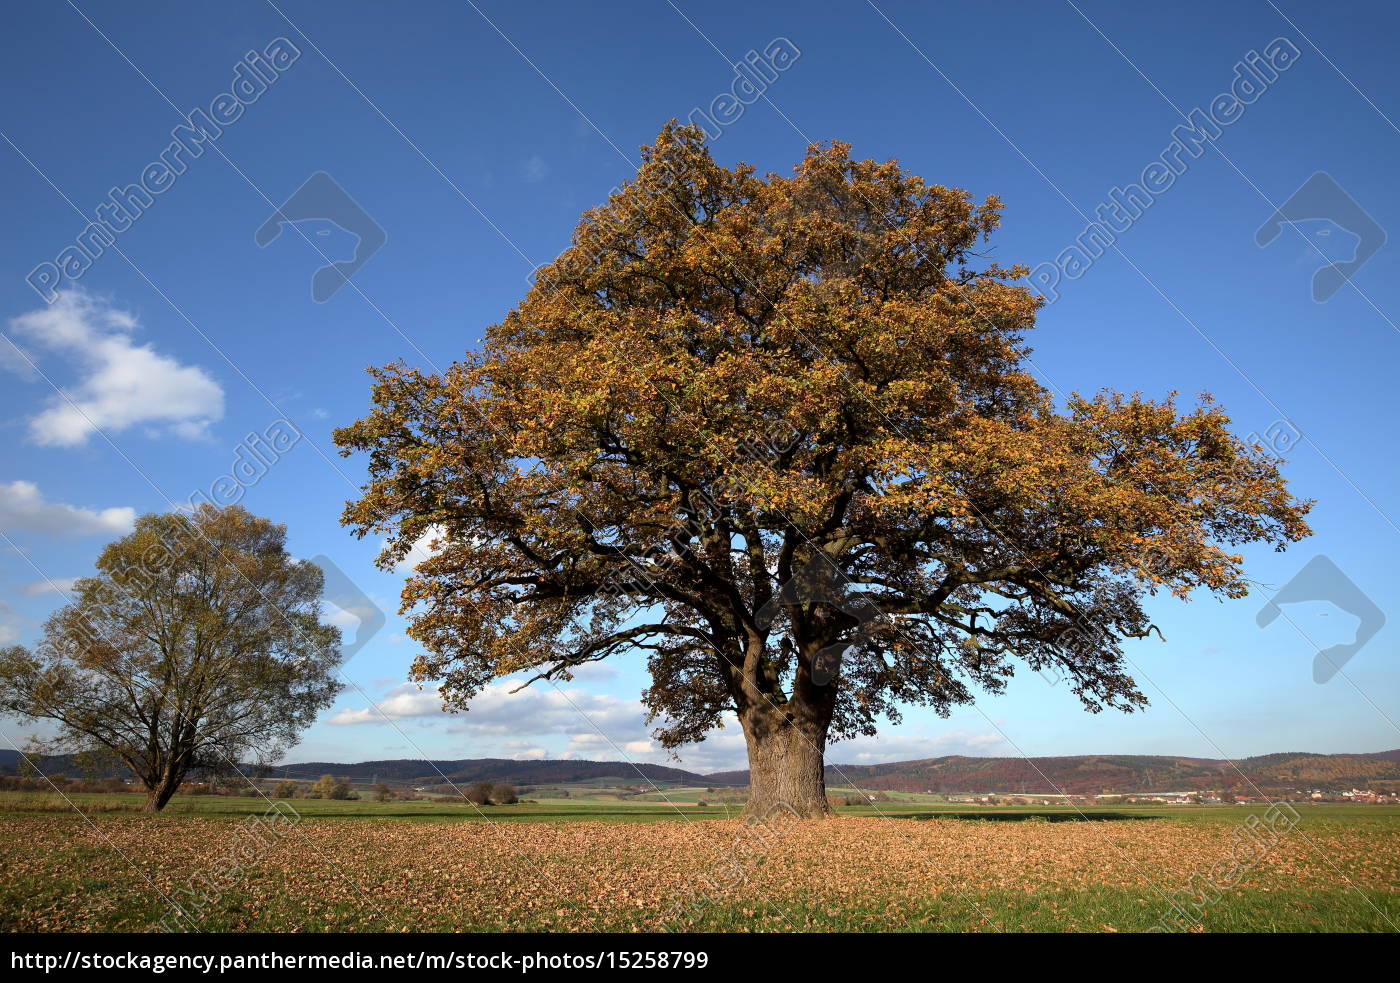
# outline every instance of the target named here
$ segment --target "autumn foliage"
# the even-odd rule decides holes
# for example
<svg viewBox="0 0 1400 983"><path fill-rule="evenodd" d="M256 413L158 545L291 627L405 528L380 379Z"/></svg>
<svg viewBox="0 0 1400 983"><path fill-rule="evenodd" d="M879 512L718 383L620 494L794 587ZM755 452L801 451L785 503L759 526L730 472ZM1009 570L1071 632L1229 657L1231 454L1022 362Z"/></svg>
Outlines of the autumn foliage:
<svg viewBox="0 0 1400 983"><path fill-rule="evenodd" d="M1088 709L1131 709L1146 701L1125 669L1120 644L1152 631L1141 604L1148 592L1245 594L1240 545L1263 541L1280 547L1307 534L1307 504L1290 497L1273 458L1233 436L1226 413L1206 396L1194 407L1107 391L1058 403L1028 369L1026 339L1041 303L1024 285L1025 270L985 260L977 249L1001 222L1001 202L926 182L894 163L852 159L848 144L814 145L789 176L716 164L697 129L669 125L648 149L636 178L582 218L571 244L476 350L439 376L401 363L373 370L373 411L336 435L343 451L367 453L370 481L343 518L359 534L388 534L381 564L392 567L420 540L432 546L402 593L421 651L412 675L441 682L445 701L462 707L491 679L522 673L566 680L575 666L636 649L646 653L654 684L643 694L667 746L697 741L733 712L748 738L754 812L784 802L805 816L826 812L821 761L828 740L873 732L880 716L897 720L901 703L948 709L1002 688L1016 665L1061 672Z"/></svg>
<svg viewBox="0 0 1400 983"><path fill-rule="evenodd" d="M95 766L128 769L147 791L146 809L158 812L194 773L243 775L242 768L278 760L335 697L341 652L339 629L320 621L324 576L313 563L288 556L285 527L235 506L219 508L206 504L193 511L145 515L136 520L134 531L108 545L97 558L95 575L79 579L66 594L67 602L47 619L37 646L0 648L0 712L50 724L50 740L34 743L44 752L78 752Z"/></svg>

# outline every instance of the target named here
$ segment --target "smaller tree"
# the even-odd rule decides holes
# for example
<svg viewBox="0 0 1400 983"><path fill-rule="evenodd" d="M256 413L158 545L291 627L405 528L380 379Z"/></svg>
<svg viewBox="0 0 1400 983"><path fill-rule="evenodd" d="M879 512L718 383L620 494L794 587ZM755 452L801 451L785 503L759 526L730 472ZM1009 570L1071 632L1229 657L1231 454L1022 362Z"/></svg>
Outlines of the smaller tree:
<svg viewBox="0 0 1400 983"><path fill-rule="evenodd" d="M191 772L204 772L213 783L219 771L277 759L339 691L333 673L340 659L339 629L319 622L324 575L312 562L292 560L285 548L286 528L234 506L221 509L206 504L193 513L150 514L137 519L134 532L108 545L98 558L96 575L76 581L70 602L50 616L33 651L16 646L0 649L0 712L59 725L45 750L106 755L123 763L147 790L146 811L159 811Z"/></svg>
<svg viewBox="0 0 1400 983"><path fill-rule="evenodd" d="M508 784L502 783L492 786L489 796L489 800L492 804L501 805L515 804L519 801L516 789Z"/></svg>
<svg viewBox="0 0 1400 983"><path fill-rule="evenodd" d="M283 780L277 784L274 794L277 799L291 799L296 796L297 788L296 782L289 780Z"/></svg>
<svg viewBox="0 0 1400 983"><path fill-rule="evenodd" d="M388 802L394 800L394 794L390 787L383 781L374 786L373 797L376 802Z"/></svg>
<svg viewBox="0 0 1400 983"><path fill-rule="evenodd" d="M334 783L328 797L334 800L349 800L359 797L353 792L349 782L341 780Z"/></svg>
<svg viewBox="0 0 1400 983"><path fill-rule="evenodd" d="M333 775L327 774L320 777L312 786L308 794L308 798L323 799L333 798L337 783Z"/></svg>

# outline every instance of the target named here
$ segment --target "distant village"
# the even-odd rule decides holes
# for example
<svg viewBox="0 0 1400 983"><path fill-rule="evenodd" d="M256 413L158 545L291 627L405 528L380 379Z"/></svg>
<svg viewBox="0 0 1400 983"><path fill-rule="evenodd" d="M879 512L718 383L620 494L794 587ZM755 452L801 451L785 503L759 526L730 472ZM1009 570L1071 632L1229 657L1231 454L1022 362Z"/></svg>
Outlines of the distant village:
<svg viewBox="0 0 1400 983"><path fill-rule="evenodd" d="M1154 791L1127 793L1106 792L1095 794L1038 794L978 793L945 796L946 802L991 805L1057 805L1080 804L1094 805L1137 804L1197 805L1204 804L1244 804L1281 801L1296 802L1373 804L1400 804L1400 792L1353 788L1345 790L1305 789L1273 794L1240 794L1222 790Z"/></svg>

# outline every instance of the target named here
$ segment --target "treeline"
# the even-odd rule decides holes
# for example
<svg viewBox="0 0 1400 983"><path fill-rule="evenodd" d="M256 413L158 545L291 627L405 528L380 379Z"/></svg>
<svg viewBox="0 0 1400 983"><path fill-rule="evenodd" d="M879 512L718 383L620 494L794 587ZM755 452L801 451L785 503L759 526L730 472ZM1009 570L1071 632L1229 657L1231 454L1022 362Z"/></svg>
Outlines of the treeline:
<svg viewBox="0 0 1400 983"><path fill-rule="evenodd" d="M114 778L78 779L69 779L66 775L59 773L46 778L0 775L0 790L9 791L44 792L52 793L56 789L62 792L85 793L101 793L132 792L137 790L121 779Z"/></svg>
<svg viewBox="0 0 1400 983"><path fill-rule="evenodd" d="M361 799L363 790L376 802L403 801L412 801L420 798L412 789L394 788L384 782L380 782L367 789L357 789L345 778L338 778L330 774L324 774L312 784L304 787L296 781L285 779L277 783L272 794L279 799L320 799L344 801Z"/></svg>
<svg viewBox="0 0 1400 983"><path fill-rule="evenodd" d="M304 762L272 767L268 774L272 779L292 778L328 770L353 780L379 778L422 785L440 783L444 778L458 785L482 781L517 785L551 785L605 779L628 781L674 782L692 785L707 784L707 779L699 774L655 764L583 760L528 760L484 758L480 759L410 759L376 760L353 763L323 762Z"/></svg>
<svg viewBox="0 0 1400 983"><path fill-rule="evenodd" d="M52 793L56 790L62 793L137 793L143 791L138 784L120 778L110 777L88 778L71 778L61 772L46 777L0 774L0 790ZM178 787L177 795L214 795L233 796L255 794L245 786L242 790L230 784L225 785L202 782L186 782Z"/></svg>

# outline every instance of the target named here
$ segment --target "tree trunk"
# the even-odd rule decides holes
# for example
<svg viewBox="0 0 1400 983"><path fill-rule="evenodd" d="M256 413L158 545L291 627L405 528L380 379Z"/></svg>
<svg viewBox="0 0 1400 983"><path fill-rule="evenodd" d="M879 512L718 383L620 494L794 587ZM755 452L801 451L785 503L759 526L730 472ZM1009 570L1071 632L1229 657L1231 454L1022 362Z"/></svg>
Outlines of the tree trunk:
<svg viewBox="0 0 1400 983"><path fill-rule="evenodd" d="M747 743L750 776L749 797L743 815L766 821L780 813L805 819L824 818L830 815L824 779L825 725L798 723L787 714L775 711L751 712L740 717Z"/></svg>
<svg viewBox="0 0 1400 983"><path fill-rule="evenodd" d="M147 797L143 805L142 811L150 813L158 812L166 806L178 787L178 781L166 781L147 787Z"/></svg>

